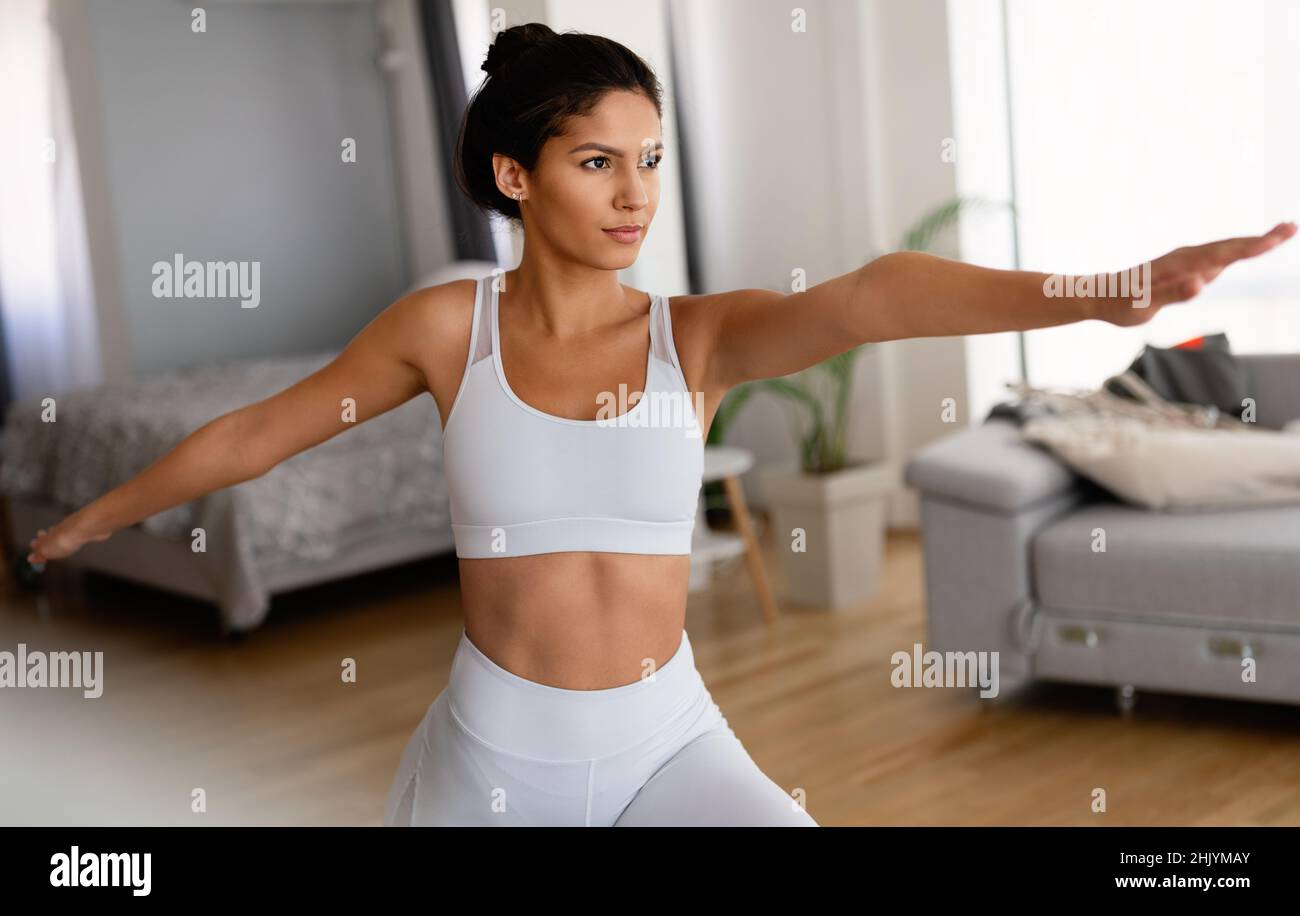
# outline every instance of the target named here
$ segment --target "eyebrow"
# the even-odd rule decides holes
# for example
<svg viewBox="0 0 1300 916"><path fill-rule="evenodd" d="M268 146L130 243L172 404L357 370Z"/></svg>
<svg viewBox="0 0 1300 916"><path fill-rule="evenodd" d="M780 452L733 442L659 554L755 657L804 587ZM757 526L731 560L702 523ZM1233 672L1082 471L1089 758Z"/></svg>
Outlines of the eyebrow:
<svg viewBox="0 0 1300 916"><path fill-rule="evenodd" d="M573 148L568 151L569 154L585 150L593 150L613 156L621 158L624 154L619 150L602 144L594 143L586 143ZM664 147L662 142L655 142L654 151L661 151Z"/></svg>

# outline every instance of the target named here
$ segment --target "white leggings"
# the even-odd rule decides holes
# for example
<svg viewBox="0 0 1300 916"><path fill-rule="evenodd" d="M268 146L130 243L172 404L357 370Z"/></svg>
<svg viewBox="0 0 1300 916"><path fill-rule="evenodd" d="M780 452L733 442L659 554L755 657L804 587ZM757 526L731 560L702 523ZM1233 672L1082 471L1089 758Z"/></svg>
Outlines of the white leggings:
<svg viewBox="0 0 1300 916"><path fill-rule="evenodd" d="M574 690L548 686L520 677L495 664L461 632L447 687L436 697L406 745L386 801L386 826L819 826L794 798L765 775L743 747L702 682L685 630L678 650L656 673L630 684L602 690Z"/></svg>

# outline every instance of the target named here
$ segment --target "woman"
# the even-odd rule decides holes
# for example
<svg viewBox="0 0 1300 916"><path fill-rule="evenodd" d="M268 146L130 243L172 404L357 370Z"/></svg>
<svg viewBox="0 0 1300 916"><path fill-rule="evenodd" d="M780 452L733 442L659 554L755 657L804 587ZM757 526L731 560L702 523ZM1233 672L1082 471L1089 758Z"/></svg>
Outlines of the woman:
<svg viewBox="0 0 1300 916"><path fill-rule="evenodd" d="M669 299L620 284L616 272L633 264L659 204L661 87L643 60L612 40L529 24L500 32L482 65L489 75L465 112L456 169L461 188L479 207L522 222L527 245L518 268L481 281L458 281L412 293L387 307L326 367L277 395L213 420L140 474L33 539L31 562L59 558L164 509L251 478L348 428L340 406L351 397L361 423L429 391L440 413L465 616L448 686L432 703L403 753L386 805L387 824L614 825L814 825L798 787L779 788L751 760L698 675L684 625L691 538L708 427L727 389L748 380L790 374L863 342L1040 328L1093 318L1124 326L1147 321L1165 304L1189 299L1231 262L1259 254L1293 235L1296 226L1284 223L1265 235L1179 249L1150 264L1151 286L1100 296L1060 295L1048 274L985 269L917 253L891 254L792 296L753 288ZM613 392L641 392L631 403Z"/></svg>

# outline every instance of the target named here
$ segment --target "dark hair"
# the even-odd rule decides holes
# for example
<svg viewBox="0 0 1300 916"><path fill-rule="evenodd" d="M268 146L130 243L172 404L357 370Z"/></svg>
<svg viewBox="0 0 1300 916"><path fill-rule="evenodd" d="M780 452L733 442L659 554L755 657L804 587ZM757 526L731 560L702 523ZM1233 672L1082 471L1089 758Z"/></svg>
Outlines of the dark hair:
<svg viewBox="0 0 1300 916"><path fill-rule="evenodd" d="M453 169L458 186L482 212L496 212L512 220L520 219L519 203L499 191L492 164L493 153L508 155L526 169L534 169L545 141L563 132L567 119L588 114L607 91L622 90L644 93L662 119L662 87L648 64L624 45L602 36L572 31L557 33L542 23L527 23L499 31L481 67L488 75L469 102L461 122Z"/></svg>

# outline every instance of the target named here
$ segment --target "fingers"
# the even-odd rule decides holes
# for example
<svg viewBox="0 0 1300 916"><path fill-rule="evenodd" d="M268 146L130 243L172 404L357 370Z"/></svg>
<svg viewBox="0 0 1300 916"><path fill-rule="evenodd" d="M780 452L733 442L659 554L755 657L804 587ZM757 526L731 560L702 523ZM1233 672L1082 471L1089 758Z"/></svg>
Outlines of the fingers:
<svg viewBox="0 0 1300 916"><path fill-rule="evenodd" d="M1190 248L1179 249L1160 259L1154 264L1156 277L1150 291L1149 301L1133 300L1132 309L1150 309L1148 316L1164 305L1183 302L1195 297L1229 265L1237 260L1262 254L1296 235L1297 223L1288 221L1280 223L1263 235L1225 239Z"/></svg>
<svg viewBox="0 0 1300 916"><path fill-rule="evenodd" d="M1216 241L1200 247L1205 254L1224 265L1244 258L1258 256L1295 235L1298 226L1293 222L1284 222L1278 224L1265 234L1257 236L1240 237Z"/></svg>
<svg viewBox="0 0 1300 916"><path fill-rule="evenodd" d="M1267 233L1252 240L1241 246L1241 257L1249 257L1264 253L1286 240L1295 234L1296 228L1295 223L1281 223Z"/></svg>
<svg viewBox="0 0 1300 916"><path fill-rule="evenodd" d="M36 565L43 564L46 559L38 546L38 542L41 541L46 533L46 529L39 529L36 536L29 543L30 551L27 556L28 562Z"/></svg>

